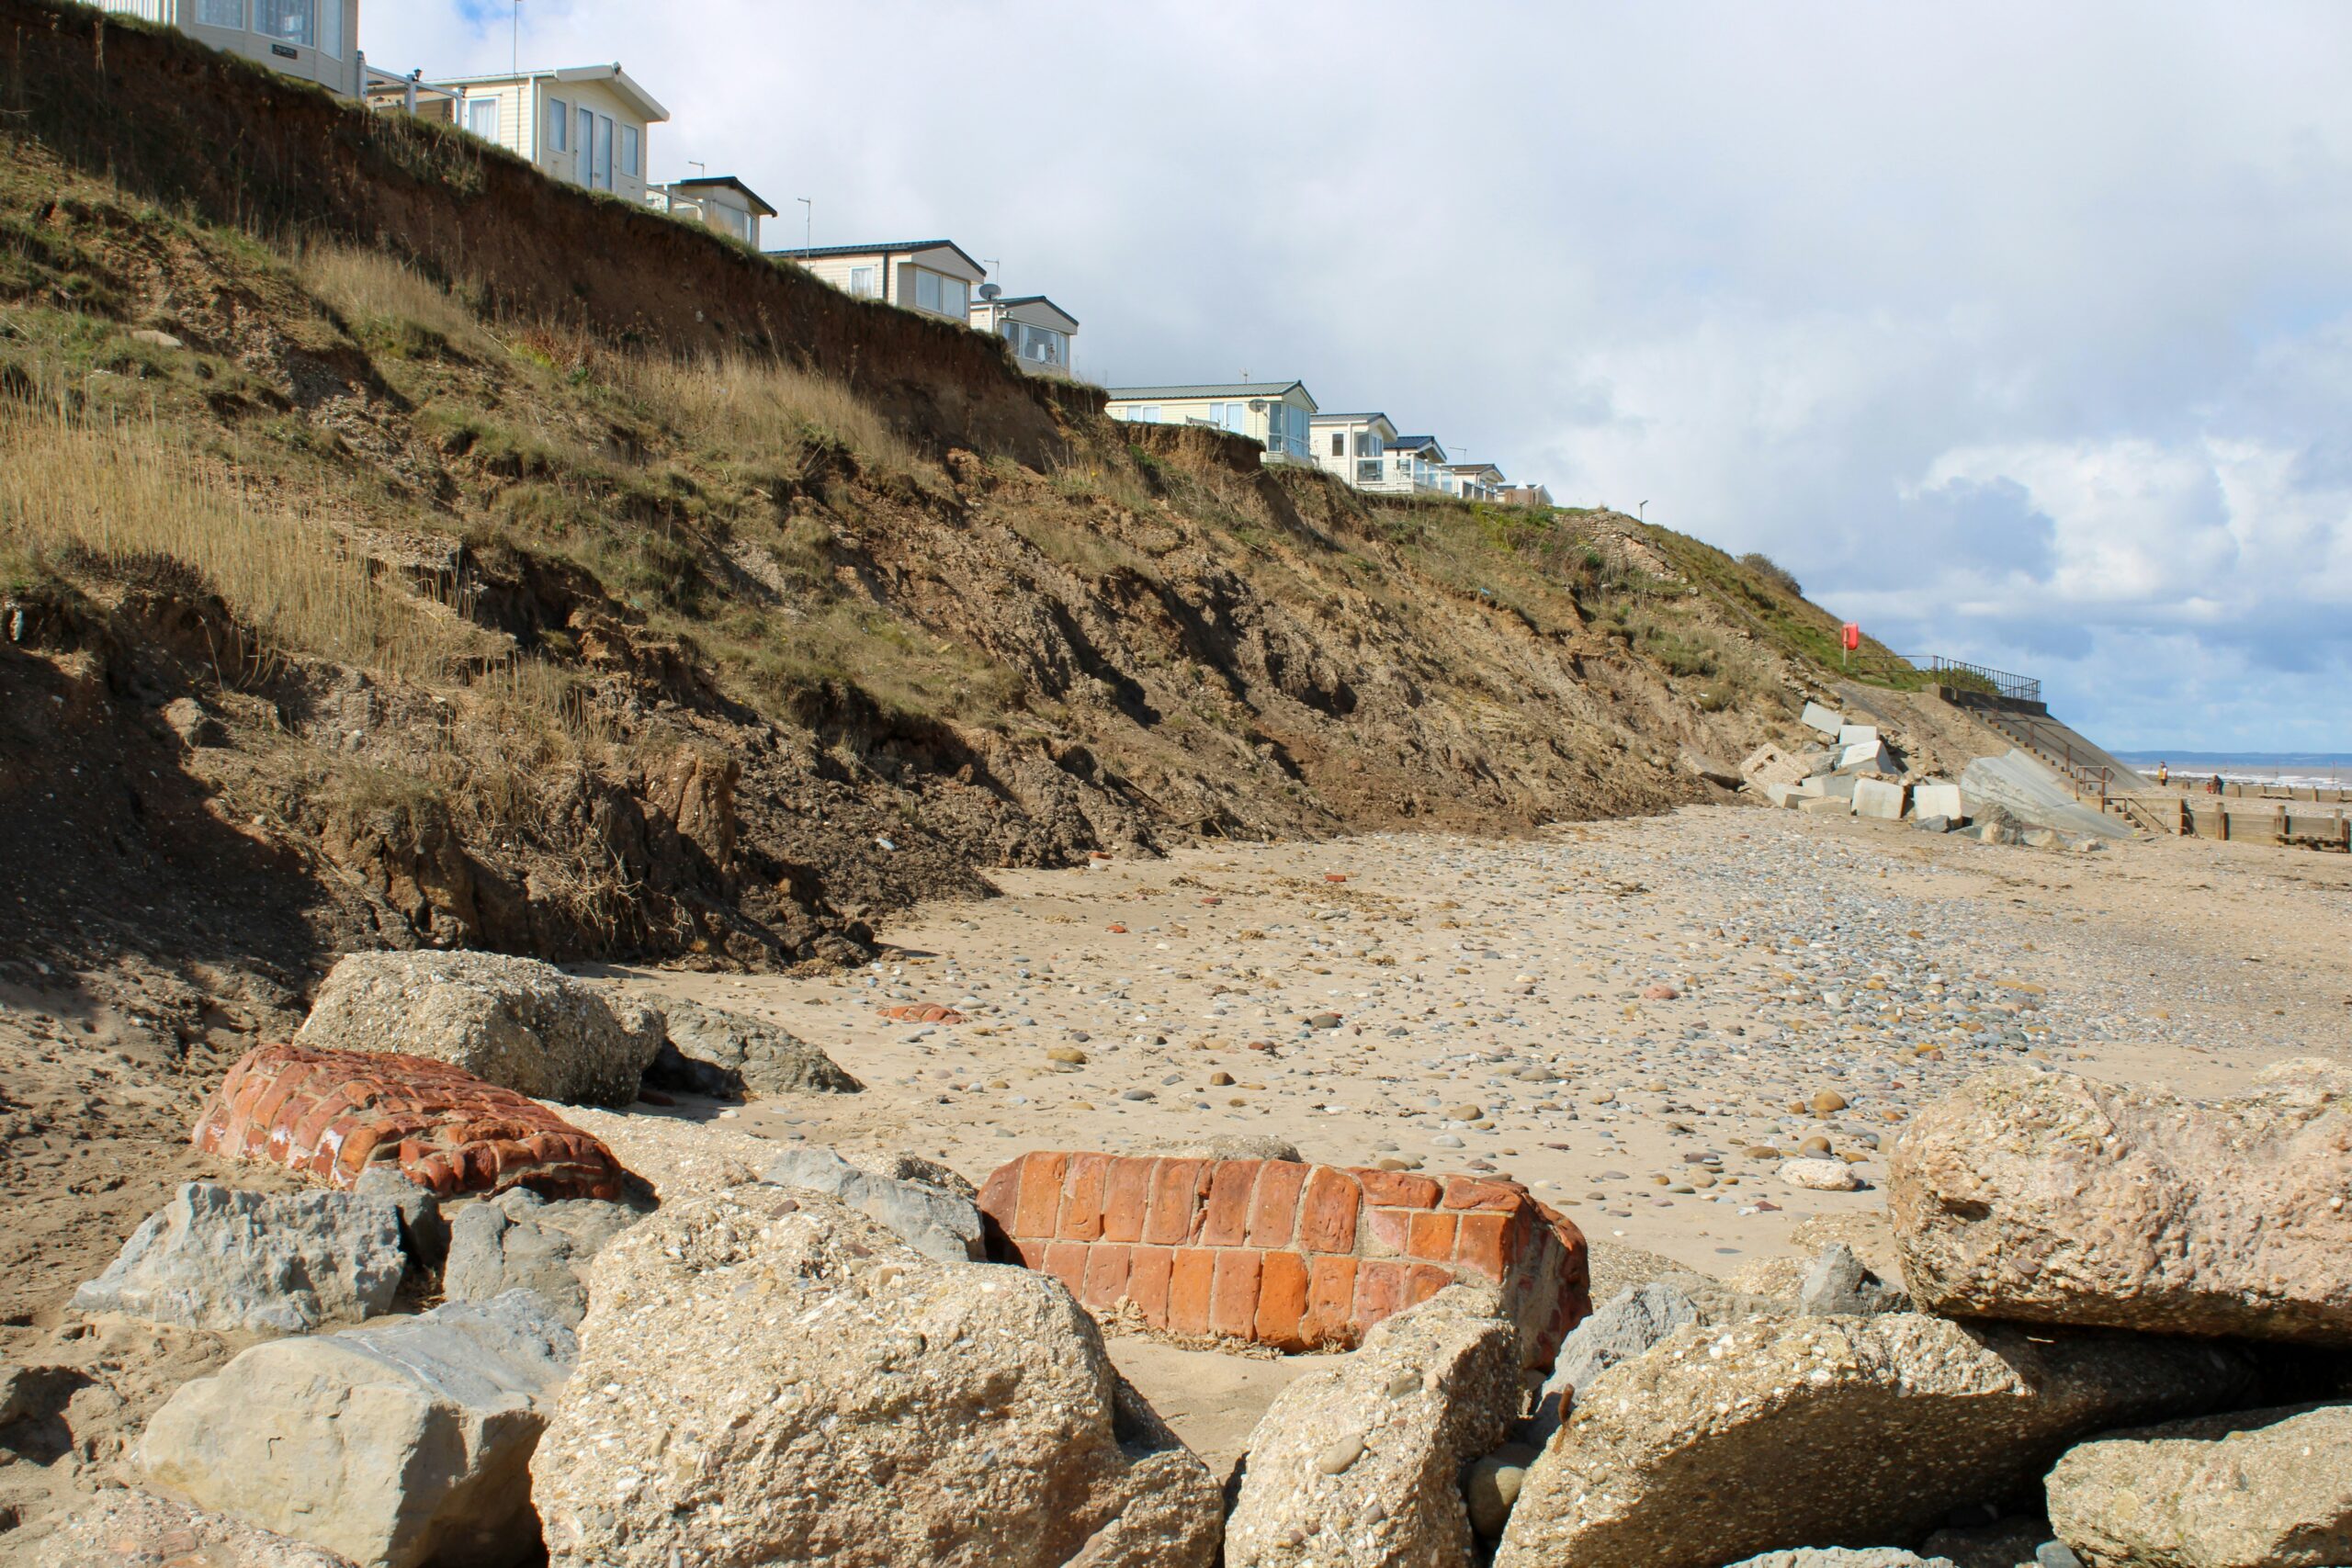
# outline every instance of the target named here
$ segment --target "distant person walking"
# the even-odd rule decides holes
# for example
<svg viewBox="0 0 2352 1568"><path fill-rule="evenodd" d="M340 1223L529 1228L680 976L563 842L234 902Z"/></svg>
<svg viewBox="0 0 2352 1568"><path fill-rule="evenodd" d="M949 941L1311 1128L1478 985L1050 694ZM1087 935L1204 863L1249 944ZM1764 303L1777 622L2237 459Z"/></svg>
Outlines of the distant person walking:
<svg viewBox="0 0 2352 1568"><path fill-rule="evenodd" d="M2168 763L2160 760L2155 780L2161 787L2168 784Z"/></svg>

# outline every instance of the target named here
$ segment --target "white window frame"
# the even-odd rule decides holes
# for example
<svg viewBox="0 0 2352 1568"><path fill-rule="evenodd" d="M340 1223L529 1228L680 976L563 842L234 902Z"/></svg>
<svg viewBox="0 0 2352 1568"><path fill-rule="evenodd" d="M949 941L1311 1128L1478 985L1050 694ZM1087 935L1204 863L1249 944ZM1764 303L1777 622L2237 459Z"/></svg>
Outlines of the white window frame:
<svg viewBox="0 0 2352 1568"><path fill-rule="evenodd" d="M198 25L241 31L246 30L246 0L197 0L195 19Z"/></svg>
<svg viewBox="0 0 2352 1568"><path fill-rule="evenodd" d="M474 135L489 141L497 142L503 119L500 99L493 95L468 98L466 129ZM488 130L482 128L486 119Z"/></svg>
<svg viewBox="0 0 2352 1568"><path fill-rule="evenodd" d="M942 288L945 280L941 275L923 267L915 267L915 304L918 309L938 314L945 313L942 303Z"/></svg>
<svg viewBox="0 0 2352 1568"><path fill-rule="evenodd" d="M642 165L642 132L639 127L624 123L620 128L619 173L633 178L640 176Z"/></svg>
<svg viewBox="0 0 2352 1568"><path fill-rule="evenodd" d="M571 107L565 99L548 96L546 118L548 140L547 152L560 153L571 150Z"/></svg>
<svg viewBox="0 0 2352 1568"><path fill-rule="evenodd" d="M881 271L879 265L853 265L848 270L847 291L856 298L877 299L881 297L880 280Z"/></svg>

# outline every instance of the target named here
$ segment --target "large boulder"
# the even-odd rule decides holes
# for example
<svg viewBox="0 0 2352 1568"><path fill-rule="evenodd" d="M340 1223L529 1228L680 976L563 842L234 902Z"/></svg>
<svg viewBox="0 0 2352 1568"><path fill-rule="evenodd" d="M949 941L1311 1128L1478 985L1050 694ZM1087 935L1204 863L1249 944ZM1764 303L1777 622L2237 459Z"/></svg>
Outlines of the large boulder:
<svg viewBox="0 0 2352 1568"><path fill-rule="evenodd" d="M187 1183L136 1230L106 1271L76 1291L72 1304L84 1312L119 1312L159 1322L222 1331L299 1334L335 1322L356 1323L390 1309L407 1269L399 1207L388 1200L327 1191L269 1195L205 1183Z"/></svg>
<svg viewBox="0 0 2352 1568"><path fill-rule="evenodd" d="M346 1558L142 1491L108 1488L84 1503L30 1550L29 1568L353 1568Z"/></svg>
<svg viewBox="0 0 2352 1568"><path fill-rule="evenodd" d="M530 1290L544 1298L566 1325L576 1325L585 1314L587 1301L585 1280L590 1264L604 1246L643 1216L622 1203L583 1199L549 1203L526 1190L518 1189L461 1210L450 1226L450 1242L443 1279L444 1297L454 1302L492 1300L512 1290Z"/></svg>
<svg viewBox="0 0 2352 1568"><path fill-rule="evenodd" d="M1052 1278L993 1265L936 1262L838 1200L755 1184L673 1203L605 1248L594 1268L579 1367L533 1463L533 1489L554 1568L635 1568L822 1561L837 1568L918 1565L1208 1568L1222 1534L1217 1484L1112 1369L1091 1320Z"/></svg>
<svg viewBox="0 0 2352 1568"><path fill-rule="evenodd" d="M1897 1548L1865 1549L1819 1548L1767 1552L1746 1560L1731 1568L1956 1568L1953 1563L1939 1558L1925 1558Z"/></svg>
<svg viewBox="0 0 2352 1568"><path fill-rule="evenodd" d="M1839 1241L1826 1246L1806 1275L1799 1290L1799 1309L1807 1315L1862 1315L1910 1310L1909 1299L1901 1291L1882 1281L1849 1246Z"/></svg>
<svg viewBox="0 0 2352 1568"><path fill-rule="evenodd" d="M1680 1328L1710 1320L1690 1295L1668 1281L1658 1280L1623 1292L1599 1307L1567 1337L1544 1383L1527 1435L1535 1441L1547 1441L1577 1388L1588 1385L1607 1369L1645 1353Z"/></svg>
<svg viewBox="0 0 2352 1568"><path fill-rule="evenodd" d="M980 1213L971 1199L922 1183L863 1169L831 1149L811 1146L786 1148L763 1170L762 1179L769 1184L819 1192L837 1199L878 1222L928 1257L942 1262L987 1261Z"/></svg>
<svg viewBox="0 0 2352 1568"><path fill-rule="evenodd" d="M522 1558L537 1540L526 1469L574 1353L574 1337L535 1294L517 1291L490 1303L445 1305L421 1317L323 1337L274 1341L243 1352L215 1376L183 1385L153 1418L134 1454L149 1485L207 1509L338 1553L365 1568L504 1568Z"/></svg>
<svg viewBox="0 0 2352 1568"><path fill-rule="evenodd" d="M1487 1291L1458 1285L1376 1325L1356 1353L1303 1374L1277 1397L1253 1432L1238 1498L1227 1526L1226 1560L1231 1568L1366 1568L1408 1563L1419 1568L1467 1568L1473 1561L1473 1531L1460 1480L1465 1465L1497 1446L1519 1408L1517 1332Z"/></svg>
<svg viewBox="0 0 2352 1568"><path fill-rule="evenodd" d="M321 1049L415 1055L450 1063L485 1080L537 1100L623 1107L637 1100L644 1070L654 1061L665 1036L662 1014L637 1003L613 1003L599 990L538 961L477 952L358 953L339 960L323 984L295 1043Z"/></svg>
<svg viewBox="0 0 2352 1568"><path fill-rule="evenodd" d="M676 1085L696 1092L718 1093L727 1089L763 1096L795 1092L854 1093L864 1086L818 1048L771 1023L690 1000L663 1000L667 1037L693 1080ZM697 1064L716 1070L716 1075L692 1071Z"/></svg>
<svg viewBox="0 0 2352 1568"><path fill-rule="evenodd" d="M1917 1540L1957 1507L2030 1484L2065 1444L2109 1426L2211 1409L2244 1394L2253 1378L2245 1358L2200 1342L2113 1336L2035 1337L2006 1327L1967 1325L1909 1313L1863 1317L1797 1317L1683 1328L1646 1354L1621 1363L1579 1390L1573 1413L1529 1472L1496 1558L1497 1567L1707 1568L1755 1553L1836 1541Z"/></svg>
<svg viewBox="0 0 2352 1568"><path fill-rule="evenodd" d="M2352 1173L2352 1069L2313 1060L2267 1070L2244 1099L2196 1103L2162 1088L2109 1086L2068 1074L2005 1067L1981 1074L1920 1113L1891 1160L1888 1185L1905 1280L1920 1308L1946 1315L2123 1327L2153 1332L2352 1344L2352 1211L2343 1201Z"/></svg>
<svg viewBox="0 0 2352 1568"><path fill-rule="evenodd" d="M526 1186L548 1197L613 1197L622 1190L627 1174L605 1145L547 1107L447 1063L419 1056L318 1050L290 1043L257 1046L236 1063L199 1112L191 1140L198 1149L230 1159L270 1163L335 1187L354 1190L373 1175L389 1172L438 1197Z"/></svg>
<svg viewBox="0 0 2352 1568"><path fill-rule="evenodd" d="M2070 1450L2049 1474L2046 1486L2052 1531L2090 1568L2332 1568L2352 1562L2352 1406L2308 1405L2246 1412L2109 1435Z"/></svg>

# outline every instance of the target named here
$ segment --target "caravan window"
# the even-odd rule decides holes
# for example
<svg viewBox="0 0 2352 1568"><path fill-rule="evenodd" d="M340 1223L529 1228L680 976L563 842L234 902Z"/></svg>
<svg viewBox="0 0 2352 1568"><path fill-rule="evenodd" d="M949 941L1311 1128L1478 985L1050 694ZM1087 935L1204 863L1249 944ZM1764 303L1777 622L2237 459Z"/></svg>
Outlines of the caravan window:
<svg viewBox="0 0 2352 1568"><path fill-rule="evenodd" d="M640 130L633 126L622 126L621 133L620 171L626 175L635 177L640 174Z"/></svg>
<svg viewBox="0 0 2352 1568"><path fill-rule="evenodd" d="M564 152L569 147L570 107L564 100L549 98L548 107L548 152Z"/></svg>
<svg viewBox="0 0 2352 1568"><path fill-rule="evenodd" d="M599 115L597 118L597 137L594 153L594 186L608 191L614 188L614 142L615 122L611 118Z"/></svg>
<svg viewBox="0 0 2352 1568"><path fill-rule="evenodd" d="M245 25L244 0L198 0L196 19L200 25L243 30Z"/></svg>
<svg viewBox="0 0 2352 1568"><path fill-rule="evenodd" d="M316 23L317 0L254 0L253 31L290 45L313 47L317 45Z"/></svg>
<svg viewBox="0 0 2352 1568"><path fill-rule="evenodd" d="M879 297L878 268L873 265L852 266L849 272L849 292L854 296L871 299Z"/></svg>
<svg viewBox="0 0 2352 1568"><path fill-rule="evenodd" d="M494 97L483 97L469 100L467 129L474 134L486 140L497 141L500 126L500 102Z"/></svg>
<svg viewBox="0 0 2352 1568"><path fill-rule="evenodd" d="M581 185L593 186L594 183L594 164L596 117L591 109L583 106L577 109L576 125L574 177Z"/></svg>

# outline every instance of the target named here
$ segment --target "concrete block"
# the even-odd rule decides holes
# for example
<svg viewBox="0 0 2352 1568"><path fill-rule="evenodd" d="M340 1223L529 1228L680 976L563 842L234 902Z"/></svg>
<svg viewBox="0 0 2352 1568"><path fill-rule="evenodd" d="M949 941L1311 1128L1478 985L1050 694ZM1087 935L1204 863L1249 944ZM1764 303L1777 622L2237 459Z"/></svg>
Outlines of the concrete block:
<svg viewBox="0 0 2352 1568"><path fill-rule="evenodd" d="M1846 817L1852 815L1852 804L1849 799L1830 795L1804 797L1797 802L1797 809L1808 815Z"/></svg>
<svg viewBox="0 0 2352 1568"><path fill-rule="evenodd" d="M1856 780L1854 808L1858 816L1874 820L1899 821L1904 814L1906 790L1901 784L1872 778Z"/></svg>
<svg viewBox="0 0 2352 1568"><path fill-rule="evenodd" d="M1792 784L1808 776L1812 770L1807 760L1782 751L1780 748L1768 744L1755 750L1740 765L1740 773L1750 784L1759 788L1771 784Z"/></svg>
<svg viewBox="0 0 2352 1568"><path fill-rule="evenodd" d="M1809 702L1803 712L1802 721L1805 726L1827 739L1836 739L1844 724L1842 715L1815 703Z"/></svg>
<svg viewBox="0 0 2352 1568"><path fill-rule="evenodd" d="M1816 793L1822 795L1838 798L1850 803L1855 797L1858 779L1852 776L1833 775L1811 781L1818 786Z"/></svg>
<svg viewBox="0 0 2352 1568"><path fill-rule="evenodd" d="M1847 747L1840 751L1838 771L1842 773L1894 773L1899 771L1891 753L1882 742L1875 741Z"/></svg>
<svg viewBox="0 0 2352 1568"><path fill-rule="evenodd" d="M1798 801L1810 797L1800 785L1780 783L1767 783L1760 787L1760 793L1774 807L1793 808Z"/></svg>
<svg viewBox="0 0 2352 1568"><path fill-rule="evenodd" d="M1881 736L1875 726L1840 726L1838 737L1838 743L1842 750L1864 745L1875 746L1881 742Z"/></svg>
<svg viewBox="0 0 2352 1568"><path fill-rule="evenodd" d="M1916 828L1922 831L1937 834L1947 834L1953 830L1953 823L1951 818L1940 816L1916 817L1914 820Z"/></svg>
<svg viewBox="0 0 2352 1568"><path fill-rule="evenodd" d="M1913 786L1912 796L1915 813L1921 818L1940 817L1956 820L1965 815L1962 791L1957 784L1940 781L1932 781Z"/></svg>

